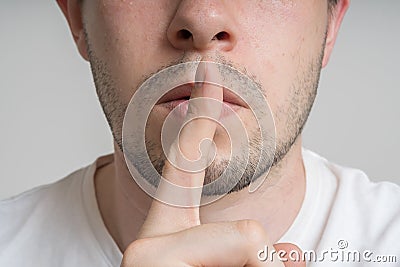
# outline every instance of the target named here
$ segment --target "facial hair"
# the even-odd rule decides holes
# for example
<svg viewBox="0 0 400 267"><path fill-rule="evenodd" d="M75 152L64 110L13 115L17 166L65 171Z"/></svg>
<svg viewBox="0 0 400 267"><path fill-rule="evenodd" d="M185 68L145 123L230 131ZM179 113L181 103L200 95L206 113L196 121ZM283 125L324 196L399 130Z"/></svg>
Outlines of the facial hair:
<svg viewBox="0 0 400 267"><path fill-rule="evenodd" d="M277 136L275 151L271 161L267 158L260 157L260 148L263 142L254 134L249 136L249 159L238 157L230 160L239 161L247 160L245 171L239 169L243 174L240 179L234 186L229 179L218 183L207 191L203 191L203 195L220 195L240 191L249 186L253 178L257 164L261 164L264 168L261 170L266 170L279 164L291 148L301 133L309 115L317 93L326 40L326 34L319 53L313 58L304 63L297 73L296 78L292 83L288 99L289 103L284 107L278 107L274 115L276 124L284 124L284 133ZM120 150L123 151L122 134L122 128L125 112L127 108L127 102L121 99L117 86L106 61L100 59L92 48L87 32L85 30L89 59L97 94L104 113L111 130L114 139ZM156 143L151 140L146 140L146 146L149 158L160 176L166 159L165 155L159 153L160 149ZM227 159L217 158L205 171L205 184L213 182L225 171L229 162ZM143 78L143 82L149 77L166 67L185 62L183 59L171 63L150 74ZM159 179L149 179L148 182L157 188ZM255 83L260 84L256 79L254 75L248 75ZM144 162L144 159L135 158L135 160ZM144 174L147 170L142 170Z"/></svg>

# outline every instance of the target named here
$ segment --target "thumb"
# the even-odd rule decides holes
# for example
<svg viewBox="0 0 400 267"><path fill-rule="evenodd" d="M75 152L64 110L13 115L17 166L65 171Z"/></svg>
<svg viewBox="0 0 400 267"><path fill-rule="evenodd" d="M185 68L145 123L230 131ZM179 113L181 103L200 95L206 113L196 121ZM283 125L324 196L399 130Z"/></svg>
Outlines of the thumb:
<svg viewBox="0 0 400 267"><path fill-rule="evenodd" d="M305 267L306 263L303 258L303 254L301 249L297 246L291 243L279 243L274 245L274 247L278 254L276 255L281 255L282 262L283 262L285 267Z"/></svg>

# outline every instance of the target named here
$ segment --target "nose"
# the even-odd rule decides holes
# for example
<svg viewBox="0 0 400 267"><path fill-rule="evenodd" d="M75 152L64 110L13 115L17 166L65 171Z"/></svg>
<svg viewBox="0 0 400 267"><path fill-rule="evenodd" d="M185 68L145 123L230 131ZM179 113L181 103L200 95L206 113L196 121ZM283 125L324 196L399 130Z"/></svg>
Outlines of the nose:
<svg viewBox="0 0 400 267"><path fill-rule="evenodd" d="M225 1L216 0L212 1L202 0L182 0L179 4L168 28L167 35L169 42L177 49L186 51L195 50L199 51L212 50L228 51L233 49L235 45L237 36L235 32L234 15L229 10Z"/></svg>

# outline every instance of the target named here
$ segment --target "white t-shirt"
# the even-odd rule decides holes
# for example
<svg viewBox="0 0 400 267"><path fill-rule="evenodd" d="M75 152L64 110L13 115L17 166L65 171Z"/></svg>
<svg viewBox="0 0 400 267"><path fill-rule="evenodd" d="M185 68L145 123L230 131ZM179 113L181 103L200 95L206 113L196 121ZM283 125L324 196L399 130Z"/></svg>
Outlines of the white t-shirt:
<svg viewBox="0 0 400 267"><path fill-rule="evenodd" d="M292 226L279 241L296 243L311 260L307 266L398 266L400 262L400 187L388 182L372 183L364 173L358 170L340 167L309 151L303 150L304 163L306 171L306 195L300 211ZM112 161L113 157L109 155L100 158L91 166L78 170L67 177L53 184L39 187L12 198L0 202L0 267L15 267L30 266L34 267L109 266L120 266L122 254L108 232L102 220L96 200L94 186L94 176L96 169ZM373 261L397 261L397 263L379 264ZM286 254L286 258L298 256ZM346 262L350 254L350 263ZM361 256L359 262L357 256Z"/></svg>

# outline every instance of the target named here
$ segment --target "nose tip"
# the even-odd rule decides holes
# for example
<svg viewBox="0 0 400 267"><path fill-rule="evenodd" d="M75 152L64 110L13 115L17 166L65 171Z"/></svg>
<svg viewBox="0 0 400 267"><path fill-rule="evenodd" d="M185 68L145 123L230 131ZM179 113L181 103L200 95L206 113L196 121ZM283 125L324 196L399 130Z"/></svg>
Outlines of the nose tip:
<svg viewBox="0 0 400 267"><path fill-rule="evenodd" d="M217 49L217 50L226 51L232 50L236 42L236 37L234 31L233 21L228 13L224 12L224 8L221 4L215 3L211 4L206 1L182 1L179 6L169 26L167 33L168 40L176 49L183 50L200 50L198 51Z"/></svg>

